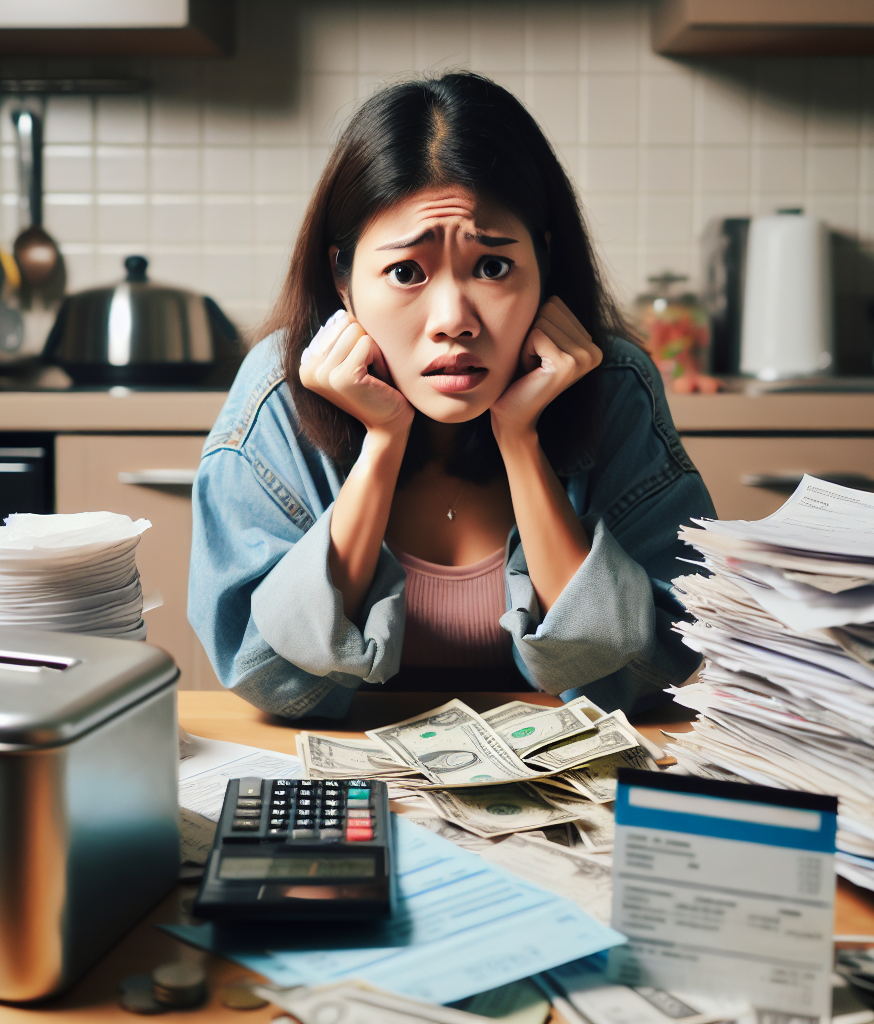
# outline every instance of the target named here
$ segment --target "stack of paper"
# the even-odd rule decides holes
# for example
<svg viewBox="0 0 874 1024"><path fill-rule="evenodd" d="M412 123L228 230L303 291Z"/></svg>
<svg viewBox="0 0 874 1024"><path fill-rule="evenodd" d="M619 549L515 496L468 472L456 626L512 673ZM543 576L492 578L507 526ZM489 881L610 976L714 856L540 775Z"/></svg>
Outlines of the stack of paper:
<svg viewBox="0 0 874 1024"><path fill-rule="evenodd" d="M296 739L308 778L382 778L391 784L394 795L420 796L432 815L485 839L561 826L568 843L596 853L612 850L616 768L625 766L653 770L661 751L633 729L621 711L608 714L583 697L556 708L515 701L479 715L459 699L405 721L369 731L366 740L332 737L304 731Z"/></svg>
<svg viewBox="0 0 874 1024"><path fill-rule="evenodd" d="M839 873L857 884L874 890L874 549L874 495L805 476L795 493L772 517L756 522L699 521L700 529L684 528L679 536L702 553L712 576L692 575L673 581L681 599L697 621L677 624L686 644L706 656L698 683L672 690L676 701L699 712L692 733L676 734L666 749L691 773L834 795L840 800L837 843Z"/></svg>
<svg viewBox="0 0 874 1024"><path fill-rule="evenodd" d="M65 515L16 514L9 517L0 529L0 625L141 640L146 638L146 626L142 618L143 598L134 554L141 535L151 524L143 518L133 523L127 516L106 512L94 512Z"/></svg>

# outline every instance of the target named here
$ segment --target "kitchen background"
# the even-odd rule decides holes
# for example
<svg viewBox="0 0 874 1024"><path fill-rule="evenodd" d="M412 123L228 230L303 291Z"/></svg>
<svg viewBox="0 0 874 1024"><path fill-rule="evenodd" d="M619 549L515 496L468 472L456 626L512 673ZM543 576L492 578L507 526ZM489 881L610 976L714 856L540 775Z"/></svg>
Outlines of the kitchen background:
<svg viewBox="0 0 874 1024"><path fill-rule="evenodd" d="M718 380L675 371L680 360L660 359L656 339L675 344L677 321L689 359L707 330L700 307L649 296L650 345L671 385L669 399L675 423L723 518L759 518L777 509L805 471L874 491L874 112L874 57L666 59L653 53L648 0L435 3L347 2L308 6L291 0L237 0L235 55L229 58L2 58L0 91L9 79L139 78L148 85L142 94L51 97L47 100L44 150L45 226L59 243L66 263L68 293L121 280L126 256L148 256L151 279L211 296L252 341L280 286L296 227L340 125L371 90L414 72L466 66L491 76L522 98L544 126L579 189L596 241L619 297L627 307L665 269L689 276L688 288L701 292L705 225L795 207L825 222L833 234L837 377L766 384L750 381ZM0 351L0 519L10 511L74 513L101 509L152 521L135 553L145 594L160 590L164 605L146 613L149 639L170 652L180 667L182 688L213 689L221 686L186 619L192 486L203 444L225 398L204 379L145 375L180 368L137 358L112 362L105 338L117 330L130 358L134 322L165 322L132 316L134 292L145 301L159 290L140 286L114 292L124 316L114 322L108 292L100 316L65 319L73 354L92 349L100 357L82 364L103 387L75 387L55 366L34 386L26 360L15 370L16 350ZM0 105L0 247L9 250L20 229L12 97ZM8 278L0 294L0 319L18 299ZM773 290L780 324L798 303ZM809 273L789 275L795 296L811 293ZM149 388L160 380L176 382L176 391ZM164 325L157 349L173 349ZM785 349L797 349L797 333L790 331ZM77 358L57 359L74 374Z"/></svg>
<svg viewBox="0 0 874 1024"><path fill-rule="evenodd" d="M338 127L373 88L415 71L465 66L489 75L524 99L549 135L581 192L599 247L620 297L627 303L646 286L647 277L667 268L699 278L701 231L712 217L772 213L778 207L801 207L836 230L874 246L874 58L667 59L652 53L647 0L588 0L580 2L342 3L303 6L284 0L240 0L235 57L228 59L99 59L5 60L2 75L140 76L152 84L148 95L49 98L45 131L45 225L62 246L71 291L120 278L123 257L135 252L150 257L152 277L211 294L240 327L252 327L264 316L279 286L296 226ZM8 248L19 228L14 138L6 102L2 118L2 239Z"/></svg>

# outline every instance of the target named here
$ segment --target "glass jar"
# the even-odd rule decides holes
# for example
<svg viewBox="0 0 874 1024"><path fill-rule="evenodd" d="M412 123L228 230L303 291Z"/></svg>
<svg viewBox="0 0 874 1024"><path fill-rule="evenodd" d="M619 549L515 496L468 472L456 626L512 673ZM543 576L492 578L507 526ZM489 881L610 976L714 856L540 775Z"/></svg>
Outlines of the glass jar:
<svg viewBox="0 0 874 1024"><path fill-rule="evenodd" d="M700 391L709 393L718 390L719 382L703 373L707 363L710 334L708 313L694 294L680 291L680 287L689 278L670 272L666 272L648 278L653 290L638 297L635 304L635 319L646 348L662 375L666 390L682 393Z"/></svg>

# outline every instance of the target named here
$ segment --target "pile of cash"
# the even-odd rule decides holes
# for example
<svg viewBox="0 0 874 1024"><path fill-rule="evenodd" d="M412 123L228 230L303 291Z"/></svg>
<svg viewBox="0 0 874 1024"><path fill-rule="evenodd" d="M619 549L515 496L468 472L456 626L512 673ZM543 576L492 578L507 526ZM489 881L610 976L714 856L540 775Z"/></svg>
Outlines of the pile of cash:
<svg viewBox="0 0 874 1024"><path fill-rule="evenodd" d="M427 805L432 816L484 839L534 832L569 846L580 846L592 853L612 850L616 768L623 766L654 770L661 751L635 730L620 710L608 714L583 696L555 709L516 700L480 715L458 699L399 723L368 731L366 739L340 738L304 731L296 738L306 777L317 779L380 778L390 784L390 795L401 799L416 796Z"/></svg>

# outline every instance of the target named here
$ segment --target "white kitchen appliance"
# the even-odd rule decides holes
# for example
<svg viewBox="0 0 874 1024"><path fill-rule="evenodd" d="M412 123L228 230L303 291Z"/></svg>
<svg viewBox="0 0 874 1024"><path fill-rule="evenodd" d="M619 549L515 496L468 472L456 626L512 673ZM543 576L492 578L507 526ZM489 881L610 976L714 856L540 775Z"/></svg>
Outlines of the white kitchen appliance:
<svg viewBox="0 0 874 1024"><path fill-rule="evenodd" d="M822 222L796 210L755 218L750 223L747 252L741 344L741 372L766 381L820 375L830 370L833 360L833 329L830 246L828 231Z"/></svg>

